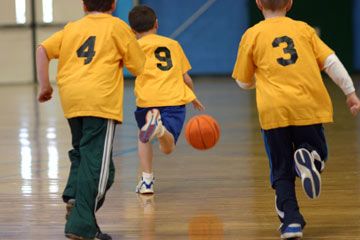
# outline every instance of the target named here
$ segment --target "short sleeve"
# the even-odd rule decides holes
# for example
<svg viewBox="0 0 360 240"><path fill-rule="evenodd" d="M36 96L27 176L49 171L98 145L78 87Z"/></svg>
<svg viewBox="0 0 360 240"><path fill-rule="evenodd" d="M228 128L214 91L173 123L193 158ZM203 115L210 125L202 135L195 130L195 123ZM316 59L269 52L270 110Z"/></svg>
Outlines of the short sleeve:
<svg viewBox="0 0 360 240"><path fill-rule="evenodd" d="M58 58L60 53L61 47L64 31L62 30L57 32L47 39L40 44L46 49L46 52L49 59L56 59Z"/></svg>
<svg viewBox="0 0 360 240"><path fill-rule="evenodd" d="M320 38L316 32L312 27L308 26L310 32L311 38L311 42L316 59L319 67L322 69L324 68L324 64L327 57L334 53L334 51L323 42Z"/></svg>
<svg viewBox="0 0 360 240"><path fill-rule="evenodd" d="M135 76L136 76L142 73L145 63L146 58L144 53L136 39L134 34L133 34L128 26L125 23L117 26L113 35L114 40L119 52L122 55L124 63L127 69Z"/></svg>
<svg viewBox="0 0 360 240"><path fill-rule="evenodd" d="M232 76L235 80L238 80L244 83L252 83L256 67L253 60L253 48L252 41L249 36L247 32L243 35L243 36L240 43L238 51L237 59L235 64Z"/></svg>
<svg viewBox="0 0 360 240"><path fill-rule="evenodd" d="M180 60L182 72L182 74L184 74L191 70L191 66L189 61L184 52L180 44L178 42L178 49Z"/></svg>

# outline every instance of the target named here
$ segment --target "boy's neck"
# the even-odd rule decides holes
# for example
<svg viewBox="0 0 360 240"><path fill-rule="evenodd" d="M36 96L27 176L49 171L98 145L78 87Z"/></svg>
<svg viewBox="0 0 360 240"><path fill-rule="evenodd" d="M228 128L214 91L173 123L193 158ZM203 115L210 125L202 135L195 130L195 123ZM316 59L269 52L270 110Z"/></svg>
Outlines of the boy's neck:
<svg viewBox="0 0 360 240"><path fill-rule="evenodd" d="M280 17L285 17L287 12L284 8L284 10L277 11L273 11L265 9L262 12L265 19Z"/></svg>
<svg viewBox="0 0 360 240"><path fill-rule="evenodd" d="M138 39L139 39L148 35L155 34L157 33L157 29L154 28L150 30L149 31L140 33L136 33L137 40Z"/></svg>
<svg viewBox="0 0 360 240"><path fill-rule="evenodd" d="M92 11L90 12L86 12L85 11L86 15L95 14L110 14L111 16L112 12L113 11L102 12L96 11Z"/></svg>

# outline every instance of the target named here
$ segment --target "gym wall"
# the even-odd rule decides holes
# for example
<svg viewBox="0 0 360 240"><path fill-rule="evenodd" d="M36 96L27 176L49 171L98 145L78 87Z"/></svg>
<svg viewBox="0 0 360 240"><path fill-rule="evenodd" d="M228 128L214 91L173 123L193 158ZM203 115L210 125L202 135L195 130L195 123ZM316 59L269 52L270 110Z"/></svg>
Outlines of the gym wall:
<svg viewBox="0 0 360 240"><path fill-rule="evenodd" d="M261 15L254 4L255 0L194 0L190 1L176 0L118 0L118 6L114 14L125 20L129 11L135 2L148 5L154 8L157 13L160 24L159 34L167 36L174 36L182 45L192 65L193 69L190 73L194 75L223 74L230 75L235 61L239 42L244 31L250 26L262 19ZM293 10L290 12L290 16L308 23L321 29L321 36L336 52L349 70L360 71L360 0L341 1L328 0L324 6L324 1L301 0L295 2ZM32 48L33 49L30 25L31 19L31 0L17 0L26 4L26 10L24 16L26 20L25 24L17 24L16 19L15 0L0 0L0 84L9 84L30 83L34 81ZM53 22L48 24L43 22L43 0L35 0L36 6L36 21L38 25L36 37L39 43L64 26L67 22L78 19L84 15L81 4L81 0L53 0ZM51 63L51 79L55 80L56 66L56 60Z"/></svg>

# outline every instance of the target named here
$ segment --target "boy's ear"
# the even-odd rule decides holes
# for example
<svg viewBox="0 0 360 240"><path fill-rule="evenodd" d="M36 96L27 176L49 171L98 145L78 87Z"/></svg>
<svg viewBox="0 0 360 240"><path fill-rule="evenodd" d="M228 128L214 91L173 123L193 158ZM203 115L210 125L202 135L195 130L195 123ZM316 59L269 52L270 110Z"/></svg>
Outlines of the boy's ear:
<svg viewBox="0 0 360 240"><path fill-rule="evenodd" d="M116 2L118 1L115 0L112 4L111 8L111 12L115 11L116 7Z"/></svg>
<svg viewBox="0 0 360 240"><path fill-rule="evenodd" d="M286 8L286 10L287 12L291 10L293 4L293 0L290 0L287 5Z"/></svg>
<svg viewBox="0 0 360 240"><path fill-rule="evenodd" d="M258 7L260 11L263 11L263 7L260 1L261 0L256 0L257 7Z"/></svg>
<svg viewBox="0 0 360 240"><path fill-rule="evenodd" d="M159 27L158 19L156 19L156 21L154 25L154 28L157 30Z"/></svg>
<svg viewBox="0 0 360 240"><path fill-rule="evenodd" d="M83 7L84 12L88 12L87 8L84 2L85 1L82 1Z"/></svg>

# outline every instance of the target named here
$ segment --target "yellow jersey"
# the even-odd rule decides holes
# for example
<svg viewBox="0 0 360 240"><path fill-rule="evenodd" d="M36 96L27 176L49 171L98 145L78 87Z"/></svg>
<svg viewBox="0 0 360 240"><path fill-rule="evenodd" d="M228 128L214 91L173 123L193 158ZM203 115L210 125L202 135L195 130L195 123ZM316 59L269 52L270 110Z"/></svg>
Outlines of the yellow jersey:
<svg viewBox="0 0 360 240"><path fill-rule="evenodd" d="M149 34L138 40L138 41L146 56L146 61L143 73L138 75L135 82L135 87L136 105L139 107L150 107L173 106L183 105L193 101L196 98L192 90L185 84L183 75L188 72L191 68L190 64L180 44L176 41L156 34Z"/></svg>
<svg viewBox="0 0 360 240"><path fill-rule="evenodd" d="M233 72L233 78L244 83L252 83L256 78L256 97L260 123L261 127L265 130L289 126L308 125L330 122L333 122L333 112L331 100L323 82L321 75L321 71L325 61L328 56L334 53L318 36L313 28L303 22L294 20L287 17L277 17L264 20L246 31L241 40L239 48L237 60Z"/></svg>
<svg viewBox="0 0 360 240"><path fill-rule="evenodd" d="M62 107L66 118L71 118L85 116L91 116L112 119L121 122L123 118L123 64L136 76L142 72L145 61L145 56L129 26L124 22L119 19L114 17L109 14L102 13L100 14L90 14L77 21L67 24L64 29L56 33L40 44L46 49L48 59L59 59L57 77L57 83L60 95Z"/></svg>

